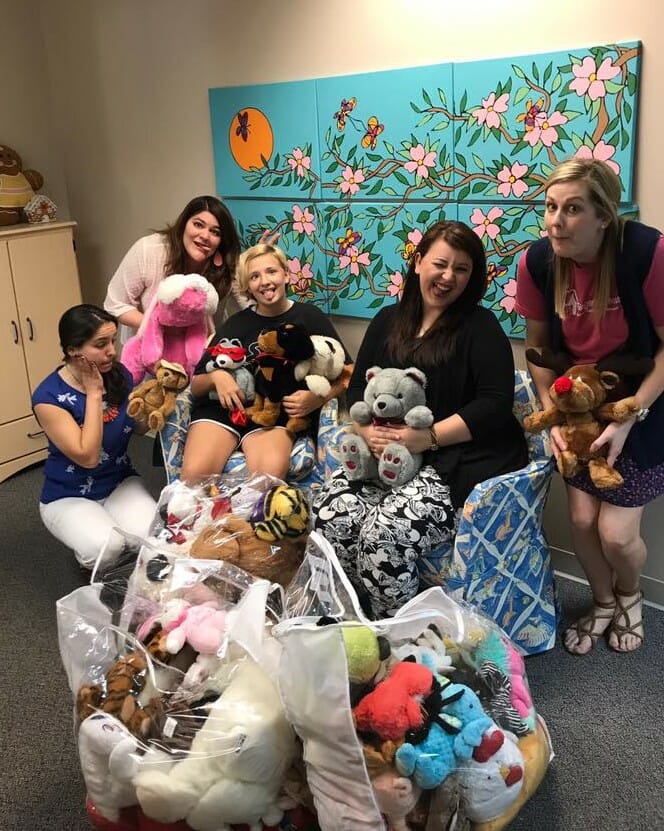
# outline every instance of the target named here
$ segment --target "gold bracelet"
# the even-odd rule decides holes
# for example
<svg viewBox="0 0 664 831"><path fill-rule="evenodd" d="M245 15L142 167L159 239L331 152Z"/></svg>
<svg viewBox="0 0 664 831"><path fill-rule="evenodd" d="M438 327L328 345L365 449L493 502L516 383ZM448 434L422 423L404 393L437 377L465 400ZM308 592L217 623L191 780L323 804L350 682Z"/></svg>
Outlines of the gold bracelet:
<svg viewBox="0 0 664 831"><path fill-rule="evenodd" d="M429 429L431 440L431 444L429 450L434 451L440 448L439 442L437 437L433 425Z"/></svg>

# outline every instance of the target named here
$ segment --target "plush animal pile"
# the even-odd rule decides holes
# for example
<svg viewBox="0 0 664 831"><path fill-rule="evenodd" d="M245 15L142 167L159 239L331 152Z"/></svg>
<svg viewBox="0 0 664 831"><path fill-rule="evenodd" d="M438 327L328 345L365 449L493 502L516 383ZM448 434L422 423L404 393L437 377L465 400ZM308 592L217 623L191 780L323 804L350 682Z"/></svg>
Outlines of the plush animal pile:
<svg viewBox="0 0 664 831"><path fill-rule="evenodd" d="M464 831L498 831L506 826L537 787L549 762L549 742L534 709L521 655L500 631L470 610L460 610L464 625L448 630L444 615L428 626L415 616L399 638L385 621L377 629L349 619L315 618L294 624L295 631L306 632L305 648L297 651L297 672L290 675L299 695L291 699L279 659L281 637L275 640L265 607L270 588L263 580L285 586L302 561L308 528L308 501L299 490L260 476L237 485L215 478L195 486L178 483L167 488L154 534L139 555L117 626L93 627L87 619L68 643L79 652L72 664L87 666L74 687L80 757L88 795L88 814L94 827L108 831L226 831L243 822L252 831L281 823L284 810L289 808L291 827L306 829L315 822L307 808L320 804L321 786L341 817L347 796L358 784L338 757L363 765L366 788L392 831L424 831L431 816ZM296 583L296 592L320 592L335 609L340 603L313 537L309 586ZM340 749L340 737L316 725L332 706L344 708L336 721L347 725L344 742L353 744ZM336 627L338 658L316 644L317 631ZM308 735L299 722L305 712L321 744L303 760ZM323 659L319 683L311 686L306 665ZM217 558L236 567L225 582ZM96 593L81 608L99 608L95 587L79 589ZM322 831L336 829L335 821L321 822Z"/></svg>

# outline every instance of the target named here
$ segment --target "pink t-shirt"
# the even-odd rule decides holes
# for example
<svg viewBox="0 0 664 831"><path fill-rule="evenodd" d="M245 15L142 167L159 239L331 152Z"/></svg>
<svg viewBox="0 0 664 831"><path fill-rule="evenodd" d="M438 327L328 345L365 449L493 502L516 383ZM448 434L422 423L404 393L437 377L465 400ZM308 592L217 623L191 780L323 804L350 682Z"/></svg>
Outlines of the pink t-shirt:
<svg viewBox="0 0 664 831"><path fill-rule="evenodd" d="M586 266L574 266L571 285L566 296L565 307L566 314L562 322L562 329L567 349L577 363L594 363L622 346L628 338L628 327L620 299L617 295L610 298L608 308L601 320L596 322L593 316L593 285L595 270L594 263ZM659 238L650 270L643 284L643 292L646 306L655 327L664 327L664 237ZM526 251L519 260L517 271L516 311L525 318L543 322L548 319L543 295L533 281L526 264Z"/></svg>

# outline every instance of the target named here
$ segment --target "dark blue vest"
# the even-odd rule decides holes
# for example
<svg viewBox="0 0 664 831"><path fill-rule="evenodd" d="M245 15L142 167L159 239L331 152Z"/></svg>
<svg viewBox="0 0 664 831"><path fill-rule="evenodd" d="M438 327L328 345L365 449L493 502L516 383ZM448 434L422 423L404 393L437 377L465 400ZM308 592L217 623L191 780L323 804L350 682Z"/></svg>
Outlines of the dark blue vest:
<svg viewBox="0 0 664 831"><path fill-rule="evenodd" d="M621 350L631 355L655 357L660 341L647 309L642 287L649 272L660 235L658 230L634 221L627 221L624 228L623 243L616 260L616 285L628 327L628 338ZM550 333L550 347L555 353L566 350L560 317L555 313L553 267L553 254L550 242L546 237L532 244L526 253L526 264L533 281L544 297ZM664 462L664 395L660 395L651 407L648 417L642 422L635 424L628 437L625 448L640 469L645 469Z"/></svg>

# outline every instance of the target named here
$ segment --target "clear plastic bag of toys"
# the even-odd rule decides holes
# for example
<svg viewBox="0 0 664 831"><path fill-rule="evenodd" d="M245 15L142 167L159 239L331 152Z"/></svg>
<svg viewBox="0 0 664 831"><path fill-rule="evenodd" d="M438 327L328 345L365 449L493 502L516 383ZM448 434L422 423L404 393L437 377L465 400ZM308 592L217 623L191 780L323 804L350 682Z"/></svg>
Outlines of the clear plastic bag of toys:
<svg viewBox="0 0 664 831"><path fill-rule="evenodd" d="M131 615L105 605L101 583L84 586L57 602L59 647L75 703L75 723L82 770L88 794L87 810L94 827L150 828L150 823L164 823L161 827L206 831L237 823L279 823L286 805L292 806L301 748L284 712L276 683L281 647L270 634L273 622L269 600L274 588L267 581L255 579L222 562L200 561L192 571L187 557L173 560L167 588L155 599L149 616L133 604Z"/></svg>
<svg viewBox="0 0 664 831"><path fill-rule="evenodd" d="M497 831L507 825L538 786L553 755L548 732L531 699L522 655L494 623L477 611L452 599L437 587L416 596L392 618L368 622L348 582L337 579L341 570L331 545L314 533L309 544L316 544L315 557L328 559L328 566L305 562L287 594L286 609L300 614L275 626L274 635L283 647L278 680L288 717L303 741L308 780L322 831L376 831L397 828L413 831Z"/></svg>

